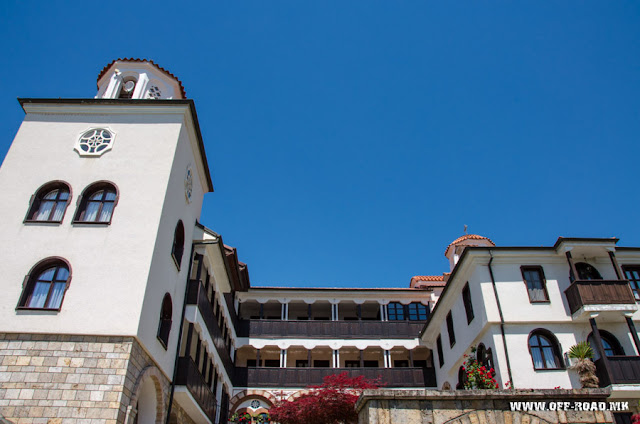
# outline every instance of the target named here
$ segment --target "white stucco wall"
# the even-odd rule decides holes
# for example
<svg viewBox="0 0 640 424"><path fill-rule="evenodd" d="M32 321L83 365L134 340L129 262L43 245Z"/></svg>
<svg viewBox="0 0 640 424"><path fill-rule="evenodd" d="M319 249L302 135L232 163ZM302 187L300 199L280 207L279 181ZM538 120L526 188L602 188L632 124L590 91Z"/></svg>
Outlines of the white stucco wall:
<svg viewBox="0 0 640 424"><path fill-rule="evenodd" d="M194 157L192 135L187 130L188 105L166 108L125 106L126 112L116 106L50 104L26 106L28 113L0 169L0 188L6 197L0 208L3 218L0 229L6 243L1 266L3 275L0 303L0 331L18 332L117 335L138 336L144 347L159 363L165 374L171 375L190 249L191 233L202 204L201 168ZM51 256L63 257L71 264L72 278L60 311L16 311L25 276L36 263ZM119 197L110 226L72 224L80 194L90 184L101 179L113 182L119 190ZM41 185L54 180L63 180L72 187L72 199L61 224L23 223L31 197ZM91 127L107 127L117 135L112 150L99 157L81 157L73 148L79 135ZM165 292L169 292L173 300L173 327L169 351L164 351L156 339L161 302ZM174 229L178 218L184 221L186 244L181 273L177 272L170 255ZM187 163L191 163L194 174L192 204L185 204L184 177Z"/></svg>

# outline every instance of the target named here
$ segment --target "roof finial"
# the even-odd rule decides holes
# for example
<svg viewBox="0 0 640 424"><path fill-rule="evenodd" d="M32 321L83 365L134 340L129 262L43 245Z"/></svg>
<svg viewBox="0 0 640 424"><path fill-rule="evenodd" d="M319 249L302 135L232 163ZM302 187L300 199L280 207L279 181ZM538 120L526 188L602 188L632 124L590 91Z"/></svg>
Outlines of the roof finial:
<svg viewBox="0 0 640 424"><path fill-rule="evenodd" d="M464 228L464 234L467 235L468 233L467 229L468 227L465 223Z"/></svg>

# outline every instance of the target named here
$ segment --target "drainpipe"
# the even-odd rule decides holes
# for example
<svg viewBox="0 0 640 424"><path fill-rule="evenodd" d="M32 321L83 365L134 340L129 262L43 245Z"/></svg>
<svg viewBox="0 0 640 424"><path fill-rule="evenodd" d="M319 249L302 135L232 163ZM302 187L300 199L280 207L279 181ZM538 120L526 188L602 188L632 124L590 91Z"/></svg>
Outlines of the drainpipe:
<svg viewBox="0 0 640 424"><path fill-rule="evenodd" d="M506 340L504 319L499 298L495 280L491 264L494 258L491 250L489 250L490 258L488 263L488 267L495 297L499 313L500 319L501 324L500 325L503 344L507 365L507 369L509 378L511 384L511 388L515 388L514 385L511 369L509 357Z"/></svg>
<svg viewBox="0 0 640 424"><path fill-rule="evenodd" d="M185 316L187 304L187 296L189 287L189 283L192 270L194 246L201 245L218 244L220 239L219 237L214 240L210 240L199 242L192 242L189 258L190 258L184 295L183 304L178 336L176 353L174 363L174 371L171 383L169 399L165 423L169 424L171 411L172 411L172 405L174 397L175 387L175 383L177 376L178 363L182 337Z"/></svg>

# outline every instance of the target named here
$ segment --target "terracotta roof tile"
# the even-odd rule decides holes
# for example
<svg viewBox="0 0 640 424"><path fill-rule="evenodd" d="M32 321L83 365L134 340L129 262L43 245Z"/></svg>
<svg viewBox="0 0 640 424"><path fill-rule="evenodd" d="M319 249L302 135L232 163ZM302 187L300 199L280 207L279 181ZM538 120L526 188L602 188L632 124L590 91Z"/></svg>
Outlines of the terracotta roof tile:
<svg viewBox="0 0 640 424"><path fill-rule="evenodd" d="M183 98L186 99L186 92L182 83L175 75L170 72L149 59L131 58L119 58L114 60L104 67L98 76L97 81L99 81L103 76L115 62L119 61L128 62L147 62L153 65L158 69L174 79L178 82L181 92Z"/></svg>
<svg viewBox="0 0 640 424"><path fill-rule="evenodd" d="M410 288L424 288L443 287L446 285L445 274L439 275L413 276L410 281Z"/></svg>
<svg viewBox="0 0 640 424"><path fill-rule="evenodd" d="M423 281L444 281L444 276L442 275L427 275L425 276L414 276L413 275L412 280Z"/></svg>
<svg viewBox="0 0 640 424"><path fill-rule="evenodd" d="M490 242L491 244L495 246L495 244L493 241L486 237L474 234L467 234L465 235L460 237L455 240L449 244L445 250L444 254L446 256L449 249L450 248L455 245L463 241L468 240L486 240Z"/></svg>

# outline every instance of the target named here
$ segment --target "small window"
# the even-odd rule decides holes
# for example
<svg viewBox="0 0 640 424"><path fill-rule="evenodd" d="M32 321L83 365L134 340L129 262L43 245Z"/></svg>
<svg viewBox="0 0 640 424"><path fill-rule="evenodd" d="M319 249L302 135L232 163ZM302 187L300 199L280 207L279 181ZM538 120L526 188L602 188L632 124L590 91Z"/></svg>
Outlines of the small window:
<svg viewBox="0 0 640 424"><path fill-rule="evenodd" d="M180 271L182 257L184 250L184 244L185 238L183 222L180 219L177 224L174 232L174 236L172 250L172 256L177 267Z"/></svg>
<svg viewBox="0 0 640 424"><path fill-rule="evenodd" d="M81 197L80 204L75 215L74 222L81 223L110 224L112 217L114 208L117 202L117 190L113 184L106 182L101 182L93 184L85 189Z"/></svg>
<svg viewBox="0 0 640 424"><path fill-rule="evenodd" d="M441 335L438 335L436 342L437 348L438 358L439 362L439 366L442 367L444 364L443 348L442 345Z"/></svg>
<svg viewBox="0 0 640 424"><path fill-rule="evenodd" d="M578 274L578 280L602 280L602 277L598 270L593 266L587 263L583 262L579 262L574 265Z"/></svg>
<svg viewBox="0 0 640 424"><path fill-rule="evenodd" d="M408 305L408 316L410 321L426 321L429 315L429 311L427 306L419 302L414 302Z"/></svg>
<svg viewBox="0 0 640 424"><path fill-rule="evenodd" d="M41 187L32 198L30 207L24 222L38 222L61 223L70 199L70 190L68 185L63 182L52 182Z"/></svg>
<svg viewBox="0 0 640 424"><path fill-rule="evenodd" d="M388 317L389 321L394 321L405 320L405 318L404 305L401 304L397 302L392 302L388 304Z"/></svg>
<svg viewBox="0 0 640 424"><path fill-rule="evenodd" d="M640 301L640 266L623 266L623 268L625 275L628 280L636 301Z"/></svg>
<svg viewBox="0 0 640 424"><path fill-rule="evenodd" d="M560 347L554 335L547 330L539 329L533 331L529 337L529 348L535 370L545 370L562 369L563 367L560 354Z"/></svg>
<svg viewBox="0 0 640 424"><path fill-rule="evenodd" d="M458 371L458 382L456 386L457 391L458 390L464 390L467 383L468 379L467 373L464 367L465 366L461 366Z"/></svg>
<svg viewBox="0 0 640 424"><path fill-rule="evenodd" d="M159 326L158 330L157 337L165 349L167 349L169 337L170 332L172 323L172 303L171 296L167 293L166 293L163 300L162 305L160 316Z"/></svg>
<svg viewBox="0 0 640 424"><path fill-rule="evenodd" d="M480 343L477 348L476 351L476 359L479 364L486 366L486 349L484 344Z"/></svg>
<svg viewBox="0 0 640 424"><path fill-rule="evenodd" d="M17 309L59 310L61 305L70 280L70 269L68 264L64 261L60 259L49 259L41 262L32 269L26 280L21 298Z"/></svg>
<svg viewBox="0 0 640 424"><path fill-rule="evenodd" d="M450 345L451 348L455 345L456 341L455 337L453 321L452 317L452 313L450 310L448 314L447 313L446 321L449 339Z"/></svg>
<svg viewBox="0 0 640 424"><path fill-rule="evenodd" d="M530 303L545 302L549 302L548 293L546 287L546 282L543 270L541 266L522 266L521 271L527 290L530 301Z"/></svg>
<svg viewBox="0 0 640 424"><path fill-rule="evenodd" d="M469 323L474 319L474 314L471 299L469 284L467 283L464 287L462 293L463 301L465 309L468 324Z"/></svg>

